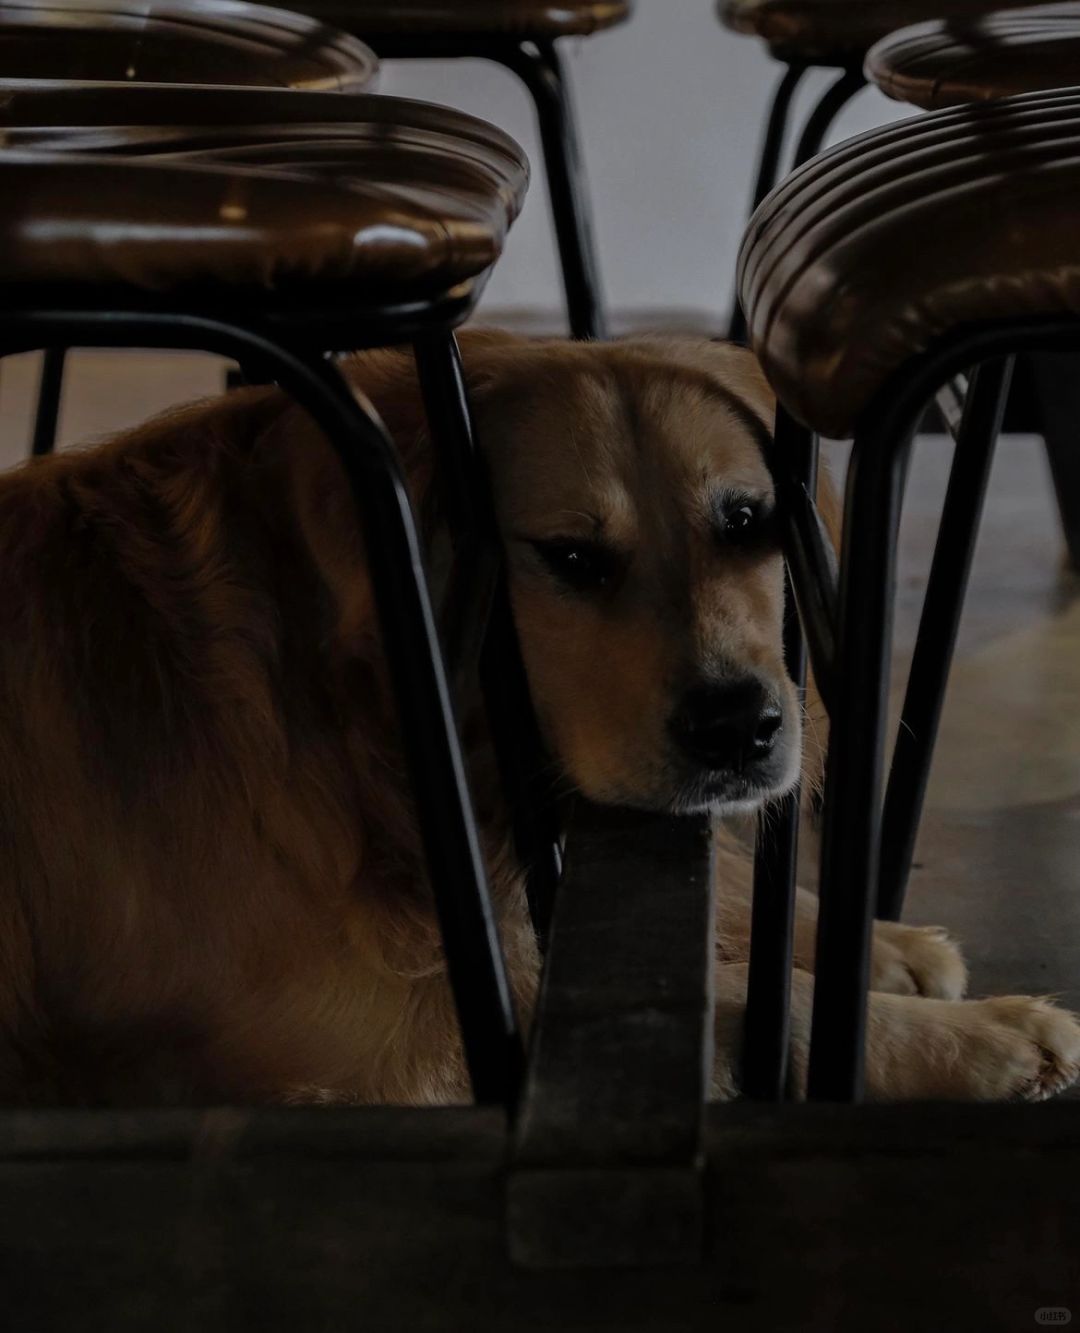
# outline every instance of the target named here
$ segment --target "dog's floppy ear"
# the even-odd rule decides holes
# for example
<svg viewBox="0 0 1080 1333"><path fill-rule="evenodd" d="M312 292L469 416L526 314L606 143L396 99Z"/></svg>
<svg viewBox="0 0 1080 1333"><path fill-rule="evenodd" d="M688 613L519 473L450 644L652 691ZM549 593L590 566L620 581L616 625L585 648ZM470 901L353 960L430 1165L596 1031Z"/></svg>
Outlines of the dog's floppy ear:
<svg viewBox="0 0 1080 1333"><path fill-rule="evenodd" d="M348 484L338 461L326 438L304 411L290 403L261 441L263 457L277 461L295 527L335 605L336 634L355 651L373 634L375 624L364 546ZM349 358L342 368L351 384L373 406L397 449L429 553L440 527L440 508L434 478L436 464L413 353L410 347L367 351ZM482 397L490 379L491 353L522 342L507 333L483 329L465 331L460 338L469 393Z"/></svg>
<svg viewBox="0 0 1080 1333"><path fill-rule="evenodd" d="M263 464L277 480L272 489L281 499L283 515L318 574L333 604L334 638L358 652L374 633L375 624L363 537L349 485L332 446L307 412L289 401L260 440L259 453ZM377 412L399 452L416 509L422 510L430 487L431 456L426 437L427 426L417 382L413 357L409 349L383 349L353 357L341 367L349 380Z"/></svg>

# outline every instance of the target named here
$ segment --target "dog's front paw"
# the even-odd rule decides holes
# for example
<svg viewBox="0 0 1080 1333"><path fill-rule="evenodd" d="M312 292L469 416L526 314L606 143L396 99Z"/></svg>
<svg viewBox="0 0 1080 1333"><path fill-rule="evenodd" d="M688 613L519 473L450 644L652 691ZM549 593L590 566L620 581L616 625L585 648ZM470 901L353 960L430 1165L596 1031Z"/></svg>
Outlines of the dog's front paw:
<svg viewBox="0 0 1080 1333"><path fill-rule="evenodd" d="M965 1007L979 1011L977 1030L972 1032L970 1076L976 1081L975 1095L985 1099L1041 1101L1062 1091L1080 1078L1080 1024L1076 1016L1041 999L1010 995L976 1002Z"/></svg>
<svg viewBox="0 0 1080 1333"><path fill-rule="evenodd" d="M938 927L915 927L889 922L876 922L873 931L870 989L875 991L903 995L918 995L953 1000L961 998L967 988L967 970L960 952L944 930Z"/></svg>

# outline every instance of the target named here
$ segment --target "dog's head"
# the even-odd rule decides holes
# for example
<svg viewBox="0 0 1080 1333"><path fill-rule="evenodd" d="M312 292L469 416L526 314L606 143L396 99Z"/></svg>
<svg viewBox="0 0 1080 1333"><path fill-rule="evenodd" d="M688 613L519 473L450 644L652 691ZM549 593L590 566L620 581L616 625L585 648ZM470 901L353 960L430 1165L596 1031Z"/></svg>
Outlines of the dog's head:
<svg viewBox="0 0 1080 1333"><path fill-rule="evenodd" d="M783 576L768 463L771 398L751 355L733 346L648 339L607 344L481 340L464 348L476 405L478 435L488 463L508 558L512 600L536 708L551 749L572 785L599 802L674 812L748 809L792 786L800 763L800 709L782 660Z"/></svg>
<svg viewBox="0 0 1080 1333"><path fill-rule="evenodd" d="M801 717L782 654L783 578L768 463L771 397L750 353L728 345L656 339L597 344L525 340L488 331L464 333L461 342L480 444L487 461L508 558L511 596L537 713L552 754L570 785L598 802L674 812L748 809L790 788L799 770ZM339 478L318 467L310 471L299 498L308 542L339 597L344 622L357 629L371 623L371 607L355 577L355 520ZM380 352L358 357L352 373L388 423L419 491L427 491L432 463L412 360L409 354ZM300 463L314 456L307 445L292 455Z"/></svg>

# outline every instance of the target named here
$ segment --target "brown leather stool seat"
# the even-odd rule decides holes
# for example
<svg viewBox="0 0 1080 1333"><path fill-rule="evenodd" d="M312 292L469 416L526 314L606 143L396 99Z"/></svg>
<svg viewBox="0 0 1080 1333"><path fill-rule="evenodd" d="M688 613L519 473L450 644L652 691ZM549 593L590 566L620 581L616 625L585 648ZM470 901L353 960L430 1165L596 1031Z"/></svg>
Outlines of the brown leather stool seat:
<svg viewBox="0 0 1080 1333"><path fill-rule="evenodd" d="M454 109L398 98L366 95L304 94L284 99L272 89L218 88L210 98L200 86L107 84L0 80L0 126L7 149L161 157L191 155L288 169L293 173L360 181L371 186L397 185L419 200L421 192L440 197L449 217L466 208L493 238L501 238L520 209L529 180L529 164L518 144L496 127Z"/></svg>
<svg viewBox="0 0 1080 1333"><path fill-rule="evenodd" d="M75 305L88 290L98 303L106 290L120 303L140 293L201 293L208 289L253 306L263 297L300 293L311 306L363 304L388 292L402 299L432 297L481 276L498 255L508 221L504 202L492 199L483 218L473 195L454 218L443 206L449 189L429 197L422 188L396 191L387 185L290 178L233 165L203 164L11 152L0 157L0 174L6 202L0 216L0 286L9 292L23 287L60 286Z"/></svg>
<svg viewBox="0 0 1080 1333"><path fill-rule="evenodd" d="M350 0L299 0L298 9L355 31L388 37L459 36L501 36L553 38L588 35L619 23L629 16L630 0L450 0Z"/></svg>
<svg viewBox="0 0 1080 1333"><path fill-rule="evenodd" d="M993 8L993 0L720 0L718 11L724 25L739 33L761 37L776 58L790 62L842 67L857 66L872 44L899 28L938 18L947 11L950 23L966 17L978 17Z"/></svg>
<svg viewBox="0 0 1080 1333"><path fill-rule="evenodd" d="M321 22L285 10L234 0L214 0L214 4L200 4L195 0L58 0L53 4L0 3L0 75L38 79L55 78L260 86L327 91L356 91L372 84L379 65L373 52L358 39L324 26Z"/></svg>
<svg viewBox="0 0 1080 1333"><path fill-rule="evenodd" d="M0 80L0 125L8 148L206 163L227 163L261 172L316 178L322 183L314 192L288 190L297 236L319 229L319 209L326 205L329 217L353 217L359 231L346 245L347 231L328 244L330 263L346 258L361 280L387 287L445 289L486 272L499 255L507 229L519 212L528 183L528 163L518 146L494 126L446 108L387 97L299 94L284 100L272 90L221 89L209 100L203 88L177 85L38 85ZM144 226L151 223L155 194L141 207L133 200ZM268 186L257 185L268 209L279 196ZM288 221L274 212L268 238L279 223L286 238ZM269 265L283 240L267 240ZM127 199L125 178L119 176L116 197ZM195 176L198 190L212 188ZM135 176L131 191L143 188Z"/></svg>
<svg viewBox="0 0 1080 1333"><path fill-rule="evenodd" d="M1071 86L1080 82L1080 4L1064 3L992 14L967 24L954 21L921 24L898 32L877 43L867 54L865 69L867 77L890 97L922 108L933 109L1004 96Z"/></svg>
<svg viewBox="0 0 1080 1333"><path fill-rule="evenodd" d="M846 438L890 374L948 330L987 321L1080 313L1080 89L999 100L907 120L859 136L816 158L772 193L751 220L740 255L738 281L753 346L778 396L794 417L828 437Z"/></svg>

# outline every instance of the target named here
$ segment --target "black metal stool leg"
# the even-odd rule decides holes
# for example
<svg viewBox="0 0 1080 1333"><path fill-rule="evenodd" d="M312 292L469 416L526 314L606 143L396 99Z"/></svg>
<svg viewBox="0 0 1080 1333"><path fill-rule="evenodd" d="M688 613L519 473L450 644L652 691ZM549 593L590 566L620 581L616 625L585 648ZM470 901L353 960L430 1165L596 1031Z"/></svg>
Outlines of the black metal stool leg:
<svg viewBox="0 0 1080 1333"><path fill-rule="evenodd" d="M821 151L824 140L836 117L852 98L867 84L861 69L845 70L824 92L808 117L794 151L792 169L800 166Z"/></svg>
<svg viewBox="0 0 1080 1333"><path fill-rule="evenodd" d="M1005 409L1012 372L1011 356L982 364L972 376L960 426L891 765L882 818L878 915L882 919L900 920L944 697L996 442Z"/></svg>
<svg viewBox="0 0 1080 1333"><path fill-rule="evenodd" d="M835 680L837 705L832 714L824 801L815 989L807 1095L816 1100L852 1101L861 1097L864 1076L869 950L878 876L880 799L895 572L895 556L904 458L916 421L893 413L872 431L859 431L854 442L847 487Z"/></svg>
<svg viewBox="0 0 1080 1333"><path fill-rule="evenodd" d="M579 339L599 339L608 336L591 217L575 117L565 72L556 46L550 41L535 41L514 46L495 56L521 77L533 99L539 126L572 336Z"/></svg>
<svg viewBox="0 0 1080 1333"><path fill-rule="evenodd" d="M758 162L750 210L751 215L775 185L777 181L790 110L795 91L806 69L803 65L788 64L776 88L770 107ZM736 342L745 342L746 335L745 319L740 305L736 299L729 323L728 338Z"/></svg>
<svg viewBox="0 0 1080 1333"><path fill-rule="evenodd" d="M0 356L46 345L132 346L198 350L265 367L268 377L308 412L325 434L342 465L362 529L381 639L396 703L401 737L472 1088L477 1101L515 1108L524 1064L524 1052L508 981L426 578L423 547L398 457L372 405L348 384L333 358L314 348L298 352L296 330L288 341L212 316L170 312L8 310L0 330Z"/></svg>
<svg viewBox="0 0 1080 1333"><path fill-rule="evenodd" d="M32 455L36 457L50 454L55 448L62 394L67 349L60 347L51 347L44 350L39 383L37 406L32 441Z"/></svg>
<svg viewBox="0 0 1080 1333"><path fill-rule="evenodd" d="M420 538L395 453L373 410L350 388L333 362L299 363L280 353L267 360L277 382L316 417L343 464L362 524L384 648L397 699L399 721L474 1094L478 1101L513 1104L524 1060L494 916L434 618L427 588Z"/></svg>
<svg viewBox="0 0 1080 1333"><path fill-rule="evenodd" d="M845 70L823 93L811 112L798 139L793 155L792 170L820 151L826 134L840 111L867 84L861 70ZM755 208L774 185L783 134L789 106L797 82L804 70L798 66L791 66L781 81L774 98L755 194ZM732 341L745 342L747 331L741 308L736 297L727 335ZM773 177L770 181L766 176L764 168L771 165ZM775 154L777 161L769 162L770 154ZM774 116L780 122L774 127ZM777 142L771 141L775 131Z"/></svg>
<svg viewBox="0 0 1080 1333"><path fill-rule="evenodd" d="M466 389L457 345L452 333L426 339L416 345L416 360L430 427L440 465L456 559L468 584L454 606L456 627L465 624L451 658L478 665L486 713L505 794L512 815L516 852L527 873L526 889L534 928L543 948L546 940L561 868L558 819L551 797L550 767L533 710L509 598L496 518L483 462L475 446Z"/></svg>
<svg viewBox="0 0 1080 1333"><path fill-rule="evenodd" d="M742 1083L743 1095L755 1100L783 1101L787 1085L790 1020L790 1000L800 803L798 786L762 816L756 847ZM781 407L777 413L775 471L789 474L796 484L815 494L817 478L817 447L814 435L790 419ZM806 682L806 647L790 581L785 586L784 650L787 670L798 691L801 705Z"/></svg>

